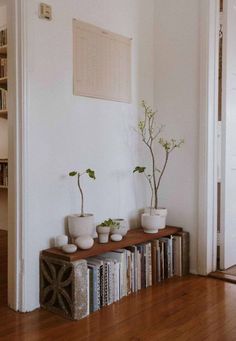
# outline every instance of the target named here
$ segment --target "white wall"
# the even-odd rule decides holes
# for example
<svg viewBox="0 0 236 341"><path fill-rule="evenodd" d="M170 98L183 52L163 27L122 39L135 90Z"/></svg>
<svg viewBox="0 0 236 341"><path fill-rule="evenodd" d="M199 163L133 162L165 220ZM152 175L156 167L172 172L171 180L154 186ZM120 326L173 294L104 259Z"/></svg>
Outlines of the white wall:
<svg viewBox="0 0 236 341"><path fill-rule="evenodd" d="M181 226L191 233L191 271L196 273L197 265L197 242L198 206L198 143L199 99L199 76L200 72L199 65L199 0L156 0L155 3L155 80L155 91L154 95L160 115L160 121L166 125L166 135L169 137L179 138L180 137L185 139L185 144L183 148L172 155L161 187L160 196L160 205L168 207L168 223L174 225Z"/></svg>
<svg viewBox="0 0 236 341"><path fill-rule="evenodd" d="M86 211L94 213L97 222L109 217L128 217L133 227L137 225L138 209L147 205L144 188L143 180L132 175L132 170L143 156L143 150L133 129L137 122L139 101L144 98L153 105L154 57L153 0L144 1L140 0L47 0L53 10L53 22L48 22L38 19L38 0L28 0L27 4L28 60L28 87L29 95L28 128L29 135L28 144L29 159L28 170L28 231L26 231L27 258L25 262L26 276L26 306L28 310L38 307L39 287L39 251L50 246L50 240L56 235L63 233L65 228L65 218L68 214L78 212L80 205L78 191L74 180L67 176L69 171L75 169L83 170L89 167L95 169L97 177L96 182L84 179ZM132 104L127 104L72 96L72 21L74 17L133 38L132 63Z"/></svg>
<svg viewBox="0 0 236 341"><path fill-rule="evenodd" d="M0 117L0 159L3 159L8 158L8 123L6 119ZM0 188L0 229L7 229L8 222L7 211L8 210L7 205L8 196L7 195L7 190L1 190ZM0 4L0 28L6 26L7 20L6 10L6 6L1 6L1 2Z"/></svg>

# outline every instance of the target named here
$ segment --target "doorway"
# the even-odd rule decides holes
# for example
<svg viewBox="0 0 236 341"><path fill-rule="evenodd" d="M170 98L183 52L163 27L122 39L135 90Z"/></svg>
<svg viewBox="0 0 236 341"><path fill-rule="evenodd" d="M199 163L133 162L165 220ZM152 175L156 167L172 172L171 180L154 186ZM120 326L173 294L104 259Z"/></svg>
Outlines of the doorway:
<svg viewBox="0 0 236 341"><path fill-rule="evenodd" d="M8 88L7 55L7 4L3 2L0 5L0 305L7 304L8 264L8 135Z"/></svg>
<svg viewBox="0 0 236 341"><path fill-rule="evenodd" d="M217 146L216 150L217 170L217 199L216 201L217 223L214 229L214 234L217 235L217 241L216 252L213 250L215 256L216 272L210 274L214 277L229 280L236 283L236 137L235 139L236 123L236 48L235 40L236 32L236 0L220 0L218 9L219 11L216 22L218 27L217 48L218 55L217 58L217 82L215 76L215 82L218 88L217 100L218 102L216 124Z"/></svg>

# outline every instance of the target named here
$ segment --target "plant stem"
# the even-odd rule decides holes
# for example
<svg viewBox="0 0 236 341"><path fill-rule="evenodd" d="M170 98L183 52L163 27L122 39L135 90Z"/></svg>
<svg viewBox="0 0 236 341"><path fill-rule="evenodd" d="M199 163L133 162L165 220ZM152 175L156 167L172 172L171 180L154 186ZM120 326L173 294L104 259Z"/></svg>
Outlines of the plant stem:
<svg viewBox="0 0 236 341"><path fill-rule="evenodd" d="M149 146L150 154L151 152L152 163L152 167L153 179L154 195L154 207L157 208L158 202L157 192L156 177L155 171L156 171L155 163L155 159L154 154L152 148L152 146Z"/></svg>
<svg viewBox="0 0 236 341"><path fill-rule="evenodd" d="M81 217L84 217L84 198L83 193L80 182L80 178L81 174L78 173L78 186L81 196Z"/></svg>
<svg viewBox="0 0 236 341"><path fill-rule="evenodd" d="M158 195L157 195L159 188L161 180L166 168L168 161L169 156L169 152L167 150L166 153L165 162L159 177L158 182L155 188L155 196L156 194L155 200L156 198L155 205L156 210L158 207Z"/></svg>
<svg viewBox="0 0 236 341"><path fill-rule="evenodd" d="M149 183L151 191L151 200L150 207L152 207L153 203L154 190L152 182L152 178L148 177L146 173L145 176Z"/></svg>

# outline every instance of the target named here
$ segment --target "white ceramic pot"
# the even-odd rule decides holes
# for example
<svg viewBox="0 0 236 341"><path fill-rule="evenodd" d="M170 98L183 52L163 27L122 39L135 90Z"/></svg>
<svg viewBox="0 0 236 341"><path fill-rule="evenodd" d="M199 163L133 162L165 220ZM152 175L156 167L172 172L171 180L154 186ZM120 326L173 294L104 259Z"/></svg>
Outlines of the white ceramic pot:
<svg viewBox="0 0 236 341"><path fill-rule="evenodd" d="M81 236L77 238L76 237L75 243L80 249L85 250L92 248L94 244L94 242L93 238L89 235L84 235L86 236Z"/></svg>
<svg viewBox="0 0 236 341"><path fill-rule="evenodd" d="M101 225L97 226L97 231L98 235L99 243L108 243L109 239L110 227L108 226L99 226Z"/></svg>
<svg viewBox="0 0 236 341"><path fill-rule="evenodd" d="M82 217L76 214L74 214L68 216L68 223L69 233L72 238L75 239L81 236L89 235L89 236L93 237L94 231L94 216L91 214L86 214L86 215Z"/></svg>
<svg viewBox="0 0 236 341"><path fill-rule="evenodd" d="M150 215L158 215L159 217L158 222L159 220L159 229L164 229L166 226L166 220L167 214L168 212L166 208L160 208L156 209L148 207L150 208L144 208L144 213L146 213Z"/></svg>
<svg viewBox="0 0 236 341"><path fill-rule="evenodd" d="M122 237L126 235L129 229L128 227L128 223L127 220L123 219L111 219L115 222L119 224L119 226L117 226L111 227L111 235L116 234L118 234L122 236Z"/></svg>
<svg viewBox="0 0 236 341"><path fill-rule="evenodd" d="M148 213L143 213L141 217L141 224L143 228L145 233L151 233L149 234L157 233L159 228L163 225L163 217L162 217L159 215L151 215Z"/></svg>

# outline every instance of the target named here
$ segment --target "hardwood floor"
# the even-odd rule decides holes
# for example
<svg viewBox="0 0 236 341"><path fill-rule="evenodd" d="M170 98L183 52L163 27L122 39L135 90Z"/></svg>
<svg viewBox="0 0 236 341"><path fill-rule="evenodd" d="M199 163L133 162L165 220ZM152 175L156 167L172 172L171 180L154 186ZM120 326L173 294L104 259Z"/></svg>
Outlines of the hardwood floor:
<svg viewBox="0 0 236 341"><path fill-rule="evenodd" d="M7 231L1 230L0 231L0 305L8 303L7 302Z"/></svg>
<svg viewBox="0 0 236 341"><path fill-rule="evenodd" d="M25 341L48 340L71 340L120 341L163 340L167 341L186 340L210 340L215 341L220 340L227 341L236 340L236 285L210 278L194 276L186 276L188 277L171 279L160 285L149 288L122 300L91 315L87 318L76 322L69 321L42 310L27 314L16 313L5 307L0 307L0 340L21 340Z"/></svg>

